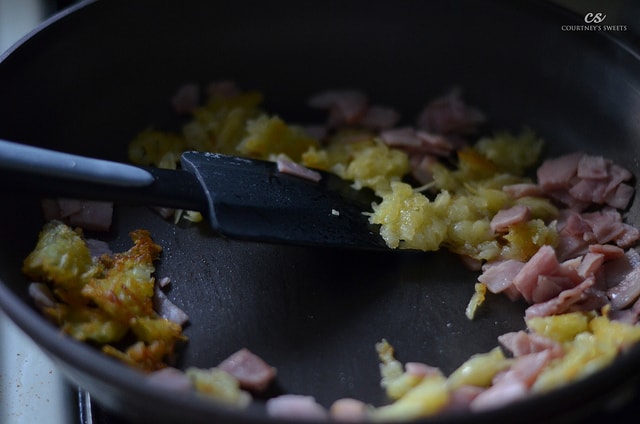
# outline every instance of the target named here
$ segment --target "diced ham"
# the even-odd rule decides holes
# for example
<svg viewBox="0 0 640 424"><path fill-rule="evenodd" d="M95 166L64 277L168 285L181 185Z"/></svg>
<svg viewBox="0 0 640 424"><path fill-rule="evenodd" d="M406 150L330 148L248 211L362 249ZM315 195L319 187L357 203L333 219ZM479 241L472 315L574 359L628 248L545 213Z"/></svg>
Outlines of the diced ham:
<svg viewBox="0 0 640 424"><path fill-rule="evenodd" d="M435 134L467 134L475 132L478 126L482 124L486 121L486 117L478 110L467 105L461 98L461 91L455 88L446 95L431 101L420 113L418 119L418 127Z"/></svg>
<svg viewBox="0 0 640 424"><path fill-rule="evenodd" d="M538 182L547 195L571 209L582 212L592 204L599 205L606 205L619 209L626 209L634 193L634 187L623 183L631 178L632 174L627 170L600 156L593 156L579 152L547 160L537 169Z"/></svg>
<svg viewBox="0 0 640 424"><path fill-rule="evenodd" d="M582 259L579 266L577 270L579 276L583 278L587 278L588 276L595 275L603 264L605 259L604 255L600 253L596 253L588 252Z"/></svg>
<svg viewBox="0 0 640 424"><path fill-rule="evenodd" d="M242 388L256 392L264 391L271 383L276 376L277 372L275 368L269 365L262 359L245 348L243 348L233 354L218 365L219 368L227 372L236 378L239 382Z"/></svg>
<svg viewBox="0 0 640 424"><path fill-rule="evenodd" d="M524 398L528 394L528 389L525 384L519 381L514 380L501 384L497 384L490 387L479 394L470 402L470 410L474 412L484 411L501 407L520 399Z"/></svg>
<svg viewBox="0 0 640 424"><path fill-rule="evenodd" d="M330 113L329 122L329 127L334 127L342 125L352 125L358 123L366 114L368 107L368 97L359 91L353 90L330 90L313 95L309 100L309 106L321 109L328 109Z"/></svg>
<svg viewBox="0 0 640 424"><path fill-rule="evenodd" d="M319 125L306 125L304 128L305 133L311 137L321 141L325 139L329 133L327 128L325 126Z"/></svg>
<svg viewBox="0 0 640 424"><path fill-rule="evenodd" d="M639 267L640 256L635 249L630 249L621 256L614 258L604 264L604 273L607 287L610 288L618 284L635 268Z"/></svg>
<svg viewBox="0 0 640 424"><path fill-rule="evenodd" d="M518 356L508 370L499 374L494 378L493 385L478 395L470 404L472 411L477 411L495 408L510 403L527 395L531 386L532 386L538 376L555 356L551 350L543 350L519 356Z"/></svg>
<svg viewBox="0 0 640 424"><path fill-rule="evenodd" d="M437 376L442 375L440 368L434 367L423 363L415 362L406 362L405 365L405 373L409 375L420 377Z"/></svg>
<svg viewBox="0 0 640 424"><path fill-rule="evenodd" d="M452 390L449 395L449 401L442 411L444 413L457 413L466 412L469 410L471 402L481 393L485 390L485 388L476 386L467 385L463 385Z"/></svg>
<svg viewBox="0 0 640 424"><path fill-rule="evenodd" d="M635 325L639 322L640 318L640 299L634 303L632 307L624 310L614 310L610 311L609 315L609 319L619 321L625 323L629 325Z"/></svg>
<svg viewBox="0 0 640 424"><path fill-rule="evenodd" d="M516 205L507 209L502 209L495 214L490 223L491 230L495 232L507 232L511 226L527 221L531 217L531 212L528 207L521 205Z"/></svg>
<svg viewBox="0 0 640 424"><path fill-rule="evenodd" d="M290 160L281 158L277 158L277 167L278 171L284 173L292 175L312 181L319 182L322 178L320 173Z"/></svg>
<svg viewBox="0 0 640 424"><path fill-rule="evenodd" d="M622 217L618 211L611 208L582 214L573 211L562 210L557 225L558 233L560 237L557 249L559 258L564 259L581 255L587 252L591 244L603 245L609 243L614 243L618 246L626 248L636 243L640 238L640 231L634 227L623 222Z"/></svg>
<svg viewBox="0 0 640 424"><path fill-rule="evenodd" d="M583 214L583 218L590 227L594 237L593 242L600 244L605 244L610 242L621 236L621 234L626 230L623 224L621 215L616 210L608 210L604 211L599 211Z"/></svg>
<svg viewBox="0 0 640 424"><path fill-rule="evenodd" d="M554 158L545 160L537 170L537 175L538 183L543 190L547 192L555 190L568 188L572 179L577 173L578 165L584 153L578 152Z"/></svg>
<svg viewBox="0 0 640 424"><path fill-rule="evenodd" d="M553 247L545 245L538 250L522 268L514 278L513 283L520 293L523 295L524 299L531 303L533 294L538 282L539 275L553 275L560 266Z"/></svg>
<svg viewBox="0 0 640 424"><path fill-rule="evenodd" d="M537 303L544 302L553 298L559 294L564 290L573 287L572 279L567 276L555 275L539 275L530 295L530 303Z"/></svg>
<svg viewBox="0 0 640 424"><path fill-rule="evenodd" d="M486 285L488 290L493 293L499 293L505 290L512 285L515 277L521 271L524 266L524 263L510 258L509 260L499 261L489 263L483 266L483 273L478 277L478 281Z"/></svg>
<svg viewBox="0 0 640 424"><path fill-rule="evenodd" d="M607 291L607 295L611 301L611 305L613 309L623 309L629 306L637 300L640 296L640 267L634 267L620 282Z"/></svg>
<svg viewBox="0 0 640 424"><path fill-rule="evenodd" d="M617 209L625 209L629 204L634 194L635 190L633 187L627 184L618 184L616 188L608 192L604 198L604 202L608 205Z"/></svg>
<svg viewBox="0 0 640 424"><path fill-rule="evenodd" d="M269 416L273 418L283 419L300 420L323 421L327 420L329 416L328 412L322 405L318 404L312 396L285 394L267 400L266 405L266 409Z"/></svg>
<svg viewBox="0 0 640 424"><path fill-rule="evenodd" d="M206 88L207 95L210 97L232 98L240 94L240 91L236 84L234 80L221 80L209 83Z"/></svg>
<svg viewBox="0 0 640 424"><path fill-rule="evenodd" d="M89 249L91 256L95 258L104 255L112 256L113 253L109 246L107 242L93 238L89 238L84 241Z"/></svg>
<svg viewBox="0 0 640 424"><path fill-rule="evenodd" d="M553 357L559 357L563 355L564 351L561 344L552 339L545 337L541 335L524 331L506 333L498 337L498 341L516 358L522 356L542 351L548 350Z"/></svg>
<svg viewBox="0 0 640 424"><path fill-rule="evenodd" d="M422 142L414 128L410 127L404 127L400 128L396 128L380 132L380 139L387 145L393 147L398 147L415 150L419 150L422 144Z"/></svg>
<svg viewBox="0 0 640 424"><path fill-rule="evenodd" d="M591 180L583 179L578 181L569 188L568 192L571 197L585 204L594 203L599 204L603 204L608 193L606 191L608 184L597 180Z"/></svg>
<svg viewBox="0 0 640 424"><path fill-rule="evenodd" d="M506 194L513 198L518 199L524 197L544 197L544 192L539 185L532 183L521 183L517 184L506 185L501 188Z"/></svg>
<svg viewBox="0 0 640 424"><path fill-rule="evenodd" d="M171 283L171 279L170 278L165 276L156 280L156 284L161 288L165 288L166 287Z"/></svg>
<svg viewBox="0 0 640 424"><path fill-rule="evenodd" d="M373 105L367 109L360 122L363 127L371 130L378 131L387 130L392 128L396 125L400 118L400 114L394 109L386 107Z"/></svg>
<svg viewBox="0 0 640 424"><path fill-rule="evenodd" d="M523 383L525 387L530 388L539 374L550 361L556 357L552 351L548 350L542 350L517 357L514 362L508 370L497 377L494 383L498 385L513 381L517 381Z"/></svg>
<svg viewBox="0 0 640 424"><path fill-rule="evenodd" d="M51 308L55 307L57 303L48 285L44 283L37 282L33 282L29 284L28 289L29 296L31 297L35 304L38 309L42 310L46 308Z"/></svg>
<svg viewBox="0 0 640 424"><path fill-rule="evenodd" d="M166 389L184 392L192 391L192 383L188 376L182 371L172 367L168 367L149 373L145 379L148 384Z"/></svg>
<svg viewBox="0 0 640 424"><path fill-rule="evenodd" d="M154 310L162 317L166 319L182 326L189 321L189 315L173 303L160 288L160 286L156 284L154 287L154 293L153 298Z"/></svg>
<svg viewBox="0 0 640 424"><path fill-rule="evenodd" d="M577 168L577 177L584 179L606 179L608 176L608 168L611 163L612 162L601 156L597 156L583 155L580 159Z"/></svg>
<svg viewBox="0 0 640 424"><path fill-rule="evenodd" d="M77 226L87 230L104 231L108 231L112 223L113 207L113 202L93 201L83 201L80 211L68 216L69 225L73 226Z"/></svg>
<svg viewBox="0 0 640 424"><path fill-rule="evenodd" d="M451 139L440 134L434 134L424 131L417 131L416 134L421 142L421 150L427 153L442 157L448 157L455 150L456 146L451 141Z"/></svg>
<svg viewBox="0 0 640 424"><path fill-rule="evenodd" d="M546 316L560 314L569 311L572 306L578 302L586 300L588 296L585 292L595 284L595 279L593 278L586 279L576 287L562 291L559 295L545 302L537 303L530 306L525 310L525 317L528 318L539 316Z"/></svg>
<svg viewBox="0 0 640 424"><path fill-rule="evenodd" d="M337 399L331 406L329 411L332 421L347 422L365 422L367 418L367 405L363 402L359 400L351 398Z"/></svg>
<svg viewBox="0 0 640 424"><path fill-rule="evenodd" d="M409 154L431 155L439 157L447 157L455 150L456 146L445 136L438 134L432 134L425 131L418 131L411 127L402 127L387 130L380 133L380 138L386 145L406 151Z"/></svg>
<svg viewBox="0 0 640 424"><path fill-rule="evenodd" d="M409 156L410 162L411 174L419 183L425 185L431 183L433 180L433 166L440 163L438 158L432 155L426 154L414 154Z"/></svg>
<svg viewBox="0 0 640 424"><path fill-rule="evenodd" d="M181 86L174 95L171 100L174 111L178 114L187 114L193 112L199 104L199 93L200 89L198 85L194 83L189 83Z"/></svg>
<svg viewBox="0 0 640 424"><path fill-rule="evenodd" d="M617 245L623 248L629 248L636 244L640 238L640 230L633 226L626 223L621 224L623 231L613 240Z"/></svg>
<svg viewBox="0 0 640 424"><path fill-rule="evenodd" d="M112 202L69 199L65 198L60 198L56 199L47 199L43 200L42 205L46 221L56 219L74 227L80 227L87 230L102 231L108 231L112 225L113 207Z"/></svg>
<svg viewBox="0 0 640 424"><path fill-rule="evenodd" d="M617 246L609 244L591 244L587 250L592 253L602 254L606 261L619 258L625 256L625 250Z"/></svg>

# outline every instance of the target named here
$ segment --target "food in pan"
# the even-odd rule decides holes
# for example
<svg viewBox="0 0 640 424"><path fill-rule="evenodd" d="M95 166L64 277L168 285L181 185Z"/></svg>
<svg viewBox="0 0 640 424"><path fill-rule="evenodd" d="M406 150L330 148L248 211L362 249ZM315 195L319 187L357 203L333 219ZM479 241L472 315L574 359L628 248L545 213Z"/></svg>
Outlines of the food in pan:
<svg viewBox="0 0 640 424"><path fill-rule="evenodd" d="M390 247L431 251L444 248L459 256L464 264L480 274L470 287L471 300L465 313L471 320L486 297L499 294L527 302L524 330L500 336L493 351L471 354L468 360L448 376L434 365L417 362L400 363L395 357L390 335L383 335L375 348L380 359L381 383L391 402L387 405L367 405L355 399L338 399L329 409L319 405L310 395L288 394L267 400L266 409L272 416L396 421L456 411L483 411L567 384L610 364L619 354L640 339L640 255L634 250L640 231L623 220L634 193L631 173L611 160L582 151L542 160L544 143L533 131L484 133L485 115L464 103L458 89L427 104L414 125L398 126L401 115L389 107L371 104L364 94L351 90L324 91L310 99L309 106L327 110L327 121L315 126L292 125L262 109L260 92L242 92L231 82L220 82L208 86L206 102L200 103L198 86L186 84L172 99L176 112L191 117L179 134L149 128L139 134L129 146L129 158L135 163L176 169L182 150L212 151L278 161L280 170L305 178L316 179L313 169L327 170L353 182L354 187L371 187L381 199L367 213ZM135 245L129 252L92 258L80 231L54 220L44 228L35 251L25 260L25 273L36 282L31 289L42 310L72 336L99 344L106 353L151 372L150 381L164 386L192 390L239 407L247 406L253 393L264 390L276 376L276 370L245 348L209 370L191 368L183 372L171 367L170 358L185 339L180 332L185 313L173 312L183 320L169 319L153 308L153 297L162 298L162 291L154 281L152 264L161 250L142 229L132 234ZM197 212L170 211L176 219L202 220ZM121 347L124 334L138 338L129 346ZM129 305L121 314L115 304Z"/></svg>

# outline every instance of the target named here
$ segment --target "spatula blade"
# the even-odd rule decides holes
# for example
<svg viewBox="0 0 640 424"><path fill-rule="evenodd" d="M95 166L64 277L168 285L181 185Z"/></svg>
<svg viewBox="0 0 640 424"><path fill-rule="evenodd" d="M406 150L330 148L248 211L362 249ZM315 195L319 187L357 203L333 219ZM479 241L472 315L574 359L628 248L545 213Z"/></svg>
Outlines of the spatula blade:
<svg viewBox="0 0 640 424"><path fill-rule="evenodd" d="M371 203L379 199L368 189L354 190L348 182L331 173L321 172L322 177L319 182L280 172L274 162L257 160L211 153L184 152L181 159L182 168L196 175L205 192L208 204L210 222L214 230L224 235L234 238L304 245L369 249L388 249L376 226L369 223L366 212L371 210Z"/></svg>

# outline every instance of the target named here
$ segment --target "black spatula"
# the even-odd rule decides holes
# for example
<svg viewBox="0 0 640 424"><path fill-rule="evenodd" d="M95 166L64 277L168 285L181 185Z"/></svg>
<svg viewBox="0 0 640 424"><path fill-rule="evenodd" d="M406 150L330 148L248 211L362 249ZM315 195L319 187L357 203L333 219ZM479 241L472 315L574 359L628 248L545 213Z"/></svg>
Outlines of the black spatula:
<svg viewBox="0 0 640 424"><path fill-rule="evenodd" d="M210 153L186 152L181 157L182 170L146 168L69 154L11 142L0 140L0 167L5 188L7 184L18 190L36 190L43 195L71 197L81 199L107 200L129 204L171 207L202 211L215 231L232 238L291 244L372 249L388 249L376 227L370 224L364 212L370 211L376 196L369 190L356 190L346 181L333 174L320 172L321 178L318 182L281 172L274 162L256 160Z"/></svg>

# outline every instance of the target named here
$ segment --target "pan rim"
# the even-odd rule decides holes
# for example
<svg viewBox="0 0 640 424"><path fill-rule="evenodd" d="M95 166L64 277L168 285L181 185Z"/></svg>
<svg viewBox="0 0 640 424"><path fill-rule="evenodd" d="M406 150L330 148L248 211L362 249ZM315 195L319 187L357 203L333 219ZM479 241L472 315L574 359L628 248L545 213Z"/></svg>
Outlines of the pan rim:
<svg viewBox="0 0 640 424"><path fill-rule="evenodd" d="M87 352L94 350L79 343L80 349L64 349L66 342L60 343L59 334L53 326L41 326L47 321L30 308L20 308L26 305L0 280L0 308L22 329L30 335L34 334L38 336L39 343L47 352L63 358L77 359ZM82 371L98 374L100 378L115 386L138 389L140 393L147 393L136 382L137 373L126 366L116 363L117 372L107 372L113 362L107 358L99 359L95 367L86 366L85 361L75 362L82 365ZM75 11L98 1L96 0L84 0L72 8L51 18L23 38L0 56L0 65L16 51L44 29ZM639 60L640 56L635 48L617 37L604 35L613 40L622 48L633 55L634 59ZM149 393L158 397L151 397L158 402L176 398L163 390L159 396L154 390ZM473 420L485 418L484 413L472 414L468 419ZM246 411L239 414L230 414L234 419L247 416ZM623 364L628 365L633 364L633 361L624 359ZM503 416L513 413L501 411L498 416ZM185 406L190 405L192 400L188 399L184 402ZM487 417L493 417L494 413L488 413ZM103 357L96 352L95 358ZM217 408L213 408L212 411L219 412ZM521 403L527 403L531 400L526 400ZM624 368L621 363L619 368ZM257 414L255 418L261 418Z"/></svg>

